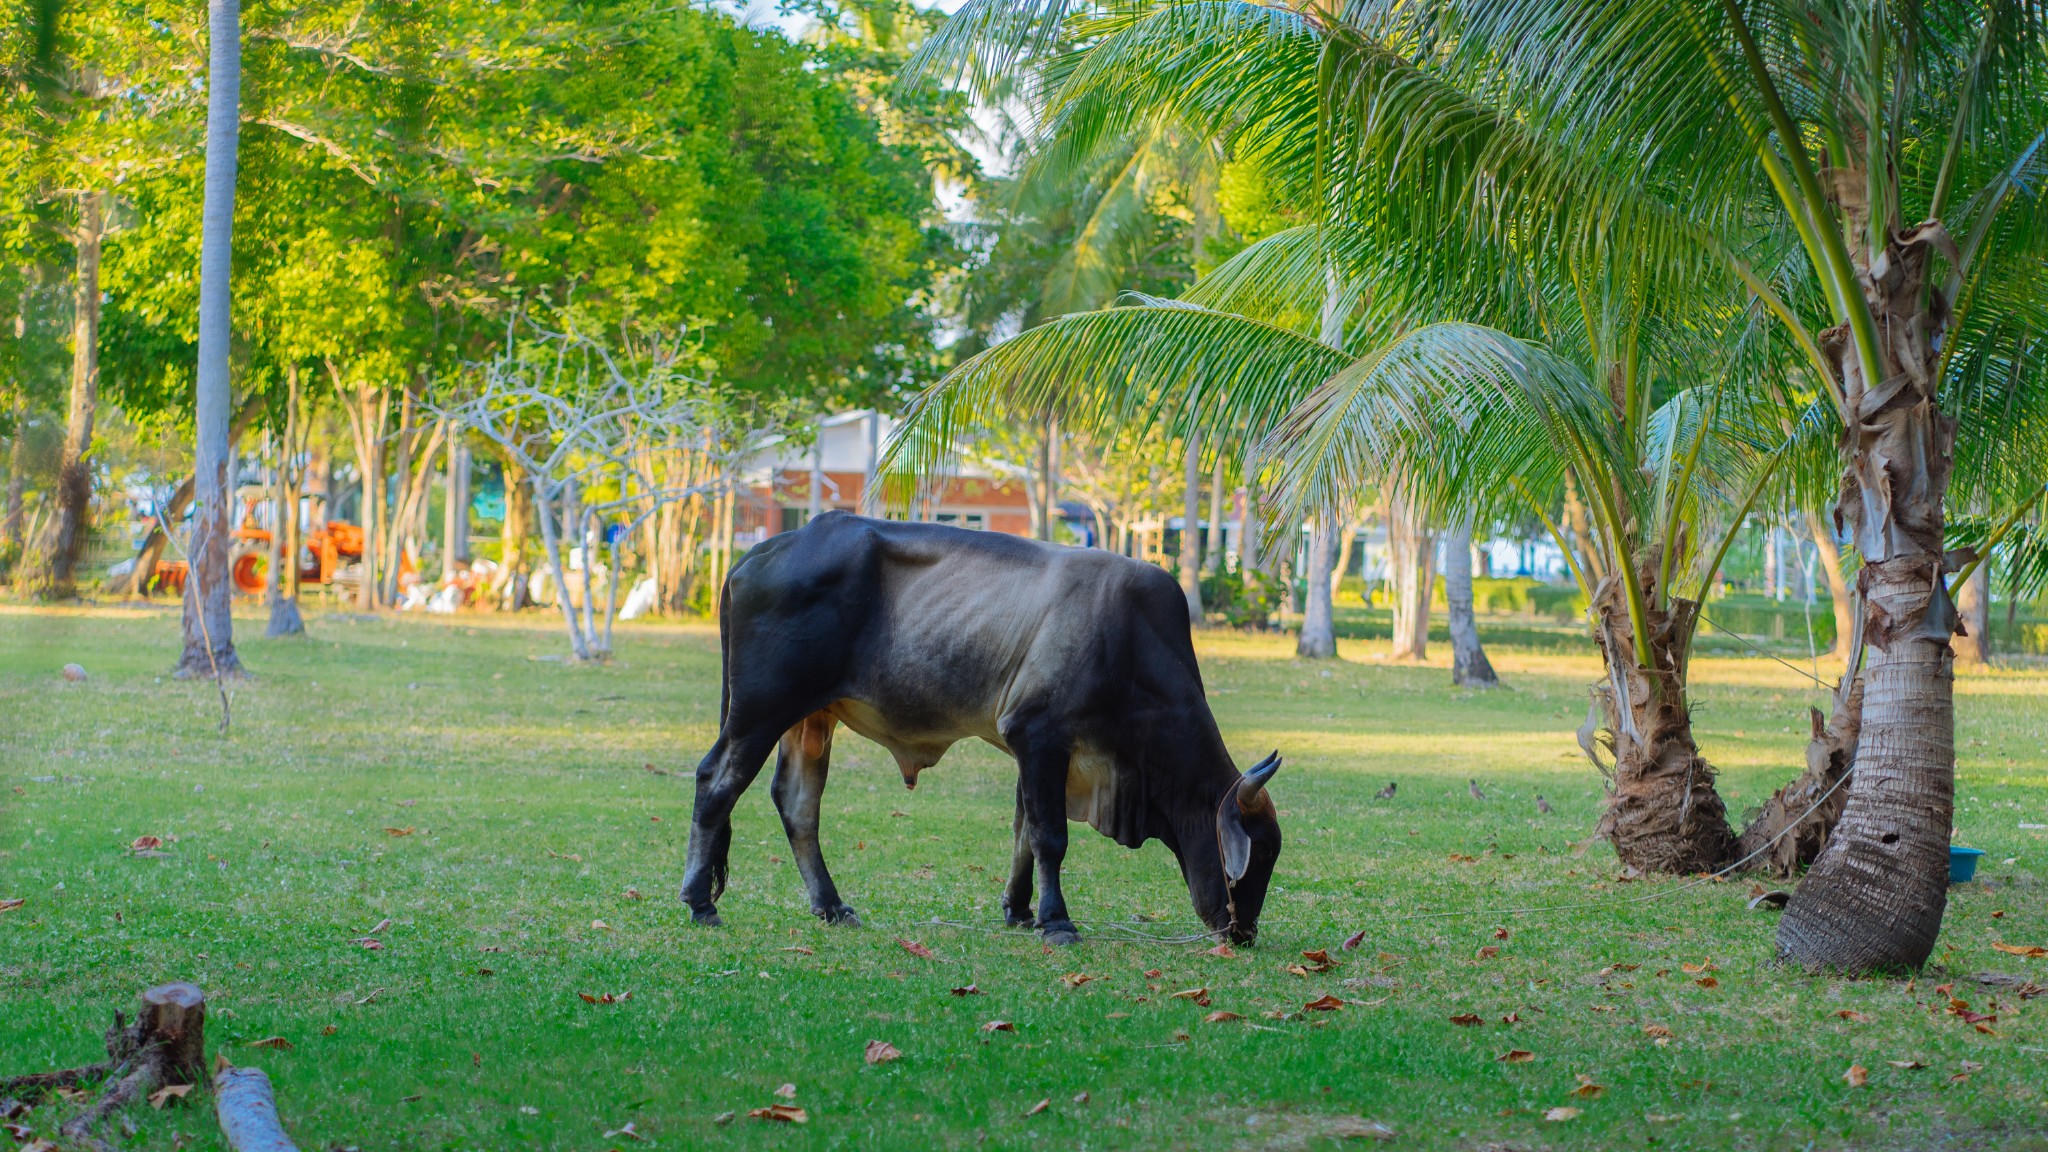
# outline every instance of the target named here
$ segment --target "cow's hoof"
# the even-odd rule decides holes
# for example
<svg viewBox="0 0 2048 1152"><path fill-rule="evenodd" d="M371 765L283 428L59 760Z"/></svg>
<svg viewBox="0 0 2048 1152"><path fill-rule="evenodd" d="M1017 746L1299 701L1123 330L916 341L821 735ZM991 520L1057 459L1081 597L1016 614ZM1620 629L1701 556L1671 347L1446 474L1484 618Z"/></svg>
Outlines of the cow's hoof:
<svg viewBox="0 0 2048 1152"><path fill-rule="evenodd" d="M1012 910L1012 906L1006 901L1004 905L1004 918L1006 926L1011 928L1028 927L1033 926L1035 922L1035 916L1027 910L1021 913Z"/></svg>
<svg viewBox="0 0 2048 1152"><path fill-rule="evenodd" d="M1047 925L1042 929L1042 938L1047 945L1061 947L1078 944L1082 938L1071 923L1056 923Z"/></svg>
<svg viewBox="0 0 2048 1152"><path fill-rule="evenodd" d="M700 911L692 910L692 919L695 924L711 927L723 927L723 921L714 908Z"/></svg>
<svg viewBox="0 0 2048 1152"><path fill-rule="evenodd" d="M841 903L830 909L813 909L814 914L828 924L855 928L862 927L861 921L856 912L851 906Z"/></svg>

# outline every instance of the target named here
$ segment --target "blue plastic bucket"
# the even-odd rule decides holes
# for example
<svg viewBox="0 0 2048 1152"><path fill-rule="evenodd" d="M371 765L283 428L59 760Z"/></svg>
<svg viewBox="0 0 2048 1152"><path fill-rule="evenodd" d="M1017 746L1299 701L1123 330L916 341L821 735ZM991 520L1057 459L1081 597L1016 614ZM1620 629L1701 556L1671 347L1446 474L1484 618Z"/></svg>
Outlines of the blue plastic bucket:
<svg viewBox="0 0 2048 1152"><path fill-rule="evenodd" d="M1973 879L1979 858L1986 854L1983 850L1952 845L1949 851L1951 883L1964 883Z"/></svg>

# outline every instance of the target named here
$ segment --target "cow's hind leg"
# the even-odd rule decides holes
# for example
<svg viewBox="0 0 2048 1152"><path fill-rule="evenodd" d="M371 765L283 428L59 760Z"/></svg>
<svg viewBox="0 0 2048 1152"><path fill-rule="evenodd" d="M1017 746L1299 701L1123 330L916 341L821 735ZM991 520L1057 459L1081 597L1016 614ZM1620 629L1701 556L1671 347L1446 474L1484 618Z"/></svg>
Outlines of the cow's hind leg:
<svg viewBox="0 0 2048 1152"><path fill-rule="evenodd" d="M730 815L735 804L759 772L780 734L777 730L751 727L741 730L729 723L697 769L695 801L681 898L691 909L695 922L713 925L721 923L714 906L725 888L731 838Z"/></svg>
<svg viewBox="0 0 2048 1152"><path fill-rule="evenodd" d="M1034 918L1031 905L1033 891L1032 874L1034 858L1026 821L1022 785L1020 780L1013 823L1013 851L1009 880L1003 899L1006 925L1016 927L1032 923Z"/></svg>
<svg viewBox="0 0 2048 1152"><path fill-rule="evenodd" d="M1039 890L1037 925L1049 945L1075 944L1080 939L1065 906L1060 873L1068 843L1066 787L1071 754L1070 742L1061 737L1037 733L1004 736L1015 753L1020 768L1020 796L1023 802L1025 827L1036 866Z"/></svg>
<svg viewBox="0 0 2048 1152"><path fill-rule="evenodd" d="M830 713L818 710L782 734L771 791L810 899L811 911L828 923L858 926L860 922L854 910L842 901L823 859L819 839L819 820L822 794L827 780L832 738L837 721Z"/></svg>

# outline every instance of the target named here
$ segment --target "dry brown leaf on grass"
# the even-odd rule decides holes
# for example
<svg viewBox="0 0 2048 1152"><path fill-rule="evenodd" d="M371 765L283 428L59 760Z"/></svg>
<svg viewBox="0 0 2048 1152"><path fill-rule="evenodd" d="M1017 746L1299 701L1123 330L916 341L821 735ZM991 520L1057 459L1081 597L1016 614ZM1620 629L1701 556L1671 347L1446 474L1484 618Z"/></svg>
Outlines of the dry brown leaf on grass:
<svg viewBox="0 0 2048 1152"><path fill-rule="evenodd" d="M164 842L162 838L154 835L143 835L136 838L130 843L130 850L138 852L160 850Z"/></svg>
<svg viewBox="0 0 2048 1152"><path fill-rule="evenodd" d="M633 900L637 900L642 899L642 894L634 887L627 887L624 893L626 899Z"/></svg>
<svg viewBox="0 0 2048 1152"><path fill-rule="evenodd" d="M273 1036L266 1038L248 1042L245 1046L253 1048L259 1048L283 1050L291 1050L295 1046L282 1036Z"/></svg>
<svg viewBox="0 0 2048 1152"><path fill-rule="evenodd" d="M864 1053L864 1061L870 1065L877 1065L900 1059L902 1054L893 1044L882 1040L871 1040L867 1043Z"/></svg>
<svg viewBox="0 0 2048 1152"><path fill-rule="evenodd" d="M1921 1070L1926 1069L1928 1065L1916 1059L1907 1060L1892 1060L1887 1062L1893 1067L1904 1070Z"/></svg>
<svg viewBox="0 0 2048 1152"><path fill-rule="evenodd" d="M1860 1064L1852 1064L1844 1074L1842 1078L1850 1087L1864 1087L1868 1081L1868 1070Z"/></svg>
<svg viewBox="0 0 2048 1152"><path fill-rule="evenodd" d="M989 1021L980 1026L980 1030L985 1033L1004 1032L1014 1033L1018 1030L1012 1022L998 1019Z"/></svg>
<svg viewBox="0 0 2048 1152"><path fill-rule="evenodd" d="M1674 1033L1666 1026L1653 1024L1644 1027L1643 1031L1646 1036L1657 1038L1671 1038Z"/></svg>
<svg viewBox="0 0 2048 1152"><path fill-rule="evenodd" d="M1097 975L1080 973L1068 973L1061 976L1061 982L1071 989L1081 987L1087 983L1106 978Z"/></svg>
<svg viewBox="0 0 2048 1152"><path fill-rule="evenodd" d="M1495 929L1493 935L1493 939L1504 941L1510 938L1509 930L1503 926Z"/></svg>
<svg viewBox="0 0 2048 1152"><path fill-rule="evenodd" d="M935 954L926 946L919 942L898 938L894 941L906 951L913 955L923 959L935 959Z"/></svg>
<svg viewBox="0 0 2048 1152"><path fill-rule="evenodd" d="M1606 1090L1605 1086L1596 1083L1591 1076L1584 1074L1577 1074L1578 1085L1569 1092L1572 1096L1583 1099L1593 1099L1604 1095Z"/></svg>
<svg viewBox="0 0 2048 1152"><path fill-rule="evenodd" d="M806 956L815 956L814 949L799 945L793 945L781 949L781 951Z"/></svg>
<svg viewBox="0 0 2048 1152"><path fill-rule="evenodd" d="M0 1125L0 1131L4 1131L18 1143L25 1143L34 1137L34 1130L24 1125L8 1123Z"/></svg>
<svg viewBox="0 0 2048 1152"><path fill-rule="evenodd" d="M1050 1097L1039 1100L1022 1114L1025 1117L1031 1117L1045 1112L1050 1106Z"/></svg>
<svg viewBox="0 0 2048 1152"><path fill-rule="evenodd" d="M967 985L953 988L949 991L953 996L960 997L983 994L977 984L971 983Z"/></svg>
<svg viewBox="0 0 2048 1152"><path fill-rule="evenodd" d="M1210 1024L1225 1023L1239 1021L1244 1018L1239 1014L1225 1010L1219 1010L1210 1013L1204 1017L1204 1022Z"/></svg>
<svg viewBox="0 0 2048 1152"><path fill-rule="evenodd" d="M608 992L597 994L578 992L577 996L585 1002L592 1004L612 1004L626 1001L631 999L632 993L629 991L617 994Z"/></svg>
<svg viewBox="0 0 2048 1152"><path fill-rule="evenodd" d="M1527 1050L1513 1049L1495 1058L1499 1062L1511 1064L1529 1063L1534 1061L1535 1057L1533 1052Z"/></svg>
<svg viewBox="0 0 2048 1152"><path fill-rule="evenodd" d="M1331 957L1326 949L1315 949L1301 952L1302 957L1307 963L1307 970L1313 972L1327 972L1338 966L1338 962Z"/></svg>
<svg viewBox="0 0 2048 1152"><path fill-rule="evenodd" d="M1543 1117L1545 1121L1554 1122L1562 1122L1572 1120L1581 1115L1581 1110L1575 1107L1562 1106L1551 1108L1545 1112Z"/></svg>
<svg viewBox="0 0 2048 1152"><path fill-rule="evenodd" d="M1470 1013L1449 1016L1449 1021L1455 1025L1463 1027L1479 1026L1483 1020L1478 1015Z"/></svg>
<svg viewBox="0 0 2048 1152"><path fill-rule="evenodd" d="M382 830L388 835L395 838L409 836L415 834L416 828L412 826L406 826L404 827L386 827Z"/></svg>
<svg viewBox="0 0 2048 1152"><path fill-rule="evenodd" d="M552 849L547 849L546 852L550 858L565 859L575 862L582 862L582 856L579 854L558 852Z"/></svg>
<svg viewBox="0 0 2048 1152"><path fill-rule="evenodd" d="M1492 945L1486 945L1477 950L1475 958L1482 961L1493 958L1499 955L1501 950L1498 946Z"/></svg>
<svg viewBox="0 0 2048 1152"><path fill-rule="evenodd" d="M1689 975L1697 975L1708 972L1717 971L1717 967L1710 962L1704 962L1699 964L1687 963L1682 963L1680 967L1682 971Z"/></svg>
<svg viewBox="0 0 2048 1152"><path fill-rule="evenodd" d="M1717 978L1710 975L1701 977L1694 982L1697 986L1710 990L1719 988L1720 983Z"/></svg>
<svg viewBox="0 0 2048 1152"><path fill-rule="evenodd" d="M2023 957L2034 958L2048 957L2048 947L2037 945L2014 945L2001 942L1995 942L1991 945L1995 950L2006 953Z"/></svg>
<svg viewBox="0 0 2048 1152"><path fill-rule="evenodd" d="M1341 1009L1346 1003L1343 999L1331 994L1327 994L1304 1004L1304 1011L1336 1011Z"/></svg>
<svg viewBox="0 0 2048 1152"><path fill-rule="evenodd" d="M1861 1012L1851 1009L1837 1010L1834 1016L1849 1022L1860 1023L1868 1022L1870 1018Z"/></svg>
<svg viewBox="0 0 2048 1152"><path fill-rule="evenodd" d="M792 1082L785 1082L774 1091L773 1095L788 1100L794 1100L797 1093L796 1085Z"/></svg>
<svg viewBox="0 0 2048 1152"><path fill-rule="evenodd" d="M1349 951L1357 949L1363 942L1367 934L1365 930L1361 930L1346 939L1341 946L1342 950Z"/></svg>
<svg viewBox="0 0 2048 1152"><path fill-rule="evenodd" d="M1189 1000L1200 1006L1207 1006L1211 1003L1207 987L1198 987L1178 991L1170 994L1169 998Z"/></svg>
<svg viewBox="0 0 2048 1152"><path fill-rule="evenodd" d="M175 1084L162 1087L149 1095L148 1101L152 1108L159 1110L163 1109L172 1098L182 1099L192 1091L194 1086L189 1084Z"/></svg>
<svg viewBox="0 0 2048 1152"><path fill-rule="evenodd" d="M1147 969L1143 973L1144 976L1151 979L1156 979L1163 975L1162 969Z"/></svg>
<svg viewBox="0 0 2048 1152"><path fill-rule="evenodd" d="M747 1114L749 1118L787 1123L804 1124L808 1122L808 1114L804 1109L790 1105L777 1104L762 1108L750 1109Z"/></svg>
<svg viewBox="0 0 2048 1152"><path fill-rule="evenodd" d="M636 1131L636 1122L629 1121L619 1128L605 1131L601 1138L607 1140L617 1136L624 1136L636 1141L644 1141L648 1138Z"/></svg>
<svg viewBox="0 0 2048 1152"><path fill-rule="evenodd" d="M1226 944L1219 944L1213 948L1206 950L1204 954L1221 958L1235 958L1237 954Z"/></svg>
<svg viewBox="0 0 2048 1152"><path fill-rule="evenodd" d="M0 912L5 912L14 910L23 907L25 903L25 898L0 898Z"/></svg>

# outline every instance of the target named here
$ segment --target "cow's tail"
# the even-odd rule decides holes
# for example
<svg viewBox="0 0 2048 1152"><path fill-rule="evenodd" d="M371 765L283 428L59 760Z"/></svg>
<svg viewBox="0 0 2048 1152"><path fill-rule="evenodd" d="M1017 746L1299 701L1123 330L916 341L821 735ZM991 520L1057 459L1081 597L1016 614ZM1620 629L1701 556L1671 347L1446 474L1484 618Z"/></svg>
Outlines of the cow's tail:
<svg viewBox="0 0 2048 1152"><path fill-rule="evenodd" d="M730 573L721 583L718 595L718 614L721 656L721 695L719 715L719 732L723 734L729 713L731 693L730 679L732 674L731 641L729 622L730 602Z"/></svg>

